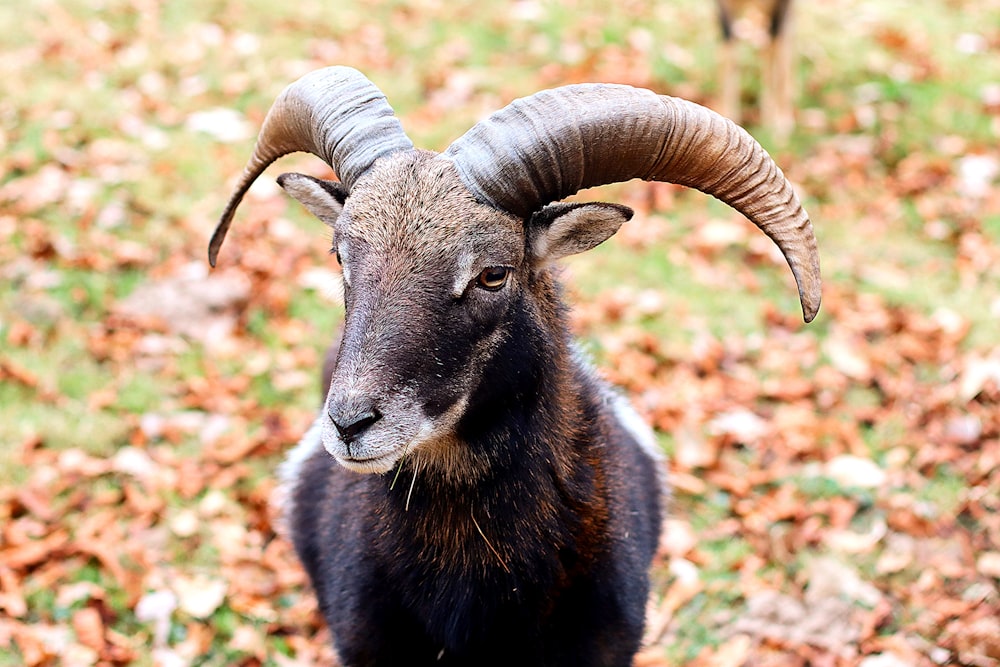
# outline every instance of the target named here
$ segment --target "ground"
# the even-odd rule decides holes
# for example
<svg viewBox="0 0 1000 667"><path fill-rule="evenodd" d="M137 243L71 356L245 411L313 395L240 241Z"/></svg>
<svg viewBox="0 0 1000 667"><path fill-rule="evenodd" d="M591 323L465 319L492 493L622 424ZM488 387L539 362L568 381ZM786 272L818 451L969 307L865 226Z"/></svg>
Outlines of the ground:
<svg viewBox="0 0 1000 667"><path fill-rule="evenodd" d="M712 3L689 0L458 2L270 3L259 1L38 0L0 8L0 328L0 665L334 665L326 633L272 503L277 463L313 419L322 350L340 318L337 275L326 230L272 184L279 169L330 175L314 157L291 157L261 180L244 204L214 271L205 260L207 240L271 101L285 84L316 67L344 63L361 69L385 91L417 146L440 150L477 120L511 100L546 87L581 81L619 81L714 105L718 38ZM768 240L721 204L674 186L628 183L579 195L631 205L637 214L612 241L566 264L575 328L606 376L619 384L658 431L675 489L656 571L646 644L636 665L1000 665L1000 154L1000 1L835 1L796 5L796 130L780 141L757 123L759 29L743 22L745 126L767 146L798 189L817 229L825 280L823 308L814 324L801 324L791 277Z"/></svg>

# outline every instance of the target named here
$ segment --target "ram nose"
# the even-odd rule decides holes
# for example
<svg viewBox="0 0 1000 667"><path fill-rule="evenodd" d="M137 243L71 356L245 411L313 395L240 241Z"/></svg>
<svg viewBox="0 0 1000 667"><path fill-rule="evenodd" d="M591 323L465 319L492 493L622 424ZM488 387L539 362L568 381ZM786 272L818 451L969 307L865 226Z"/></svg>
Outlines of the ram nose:
<svg viewBox="0 0 1000 667"><path fill-rule="evenodd" d="M329 404L328 409L328 414L333 424L344 443L348 445L374 424L381 419L382 415L378 409L370 401L360 405L356 403L346 404Z"/></svg>

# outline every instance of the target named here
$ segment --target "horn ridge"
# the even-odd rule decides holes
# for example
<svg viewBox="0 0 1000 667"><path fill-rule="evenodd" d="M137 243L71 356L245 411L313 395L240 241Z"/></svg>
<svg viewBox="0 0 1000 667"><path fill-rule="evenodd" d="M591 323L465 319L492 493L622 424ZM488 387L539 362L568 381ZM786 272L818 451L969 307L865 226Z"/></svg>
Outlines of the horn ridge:
<svg viewBox="0 0 1000 667"><path fill-rule="evenodd" d="M818 311L821 295L819 259L811 224L790 183L761 145L735 123L704 107L688 101L618 84L577 84L540 92L517 100L471 128L445 151L465 185L481 202L526 219L538 208L587 188L636 178L674 183L698 189L717 198L744 214L780 247L796 279L805 320L810 322Z"/></svg>
<svg viewBox="0 0 1000 667"><path fill-rule="evenodd" d="M217 255L239 204L252 184L269 165L281 157L294 152L309 152L324 160L349 190L377 159L402 150L412 150L413 146L382 92L358 70L343 66L334 66L313 71L286 87L278 96L266 116L252 154L222 214L210 240L208 253L210 265L215 266Z"/></svg>

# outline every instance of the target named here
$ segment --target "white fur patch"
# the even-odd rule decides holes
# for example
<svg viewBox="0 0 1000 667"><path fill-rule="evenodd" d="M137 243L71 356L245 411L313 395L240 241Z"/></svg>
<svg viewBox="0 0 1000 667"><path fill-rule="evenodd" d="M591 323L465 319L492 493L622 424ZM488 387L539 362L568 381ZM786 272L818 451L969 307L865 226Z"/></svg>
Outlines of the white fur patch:
<svg viewBox="0 0 1000 667"><path fill-rule="evenodd" d="M343 283L349 286L351 282L351 278L349 264L349 251L348 244L344 243L339 243L337 247L337 252L339 257L342 279Z"/></svg>
<svg viewBox="0 0 1000 667"><path fill-rule="evenodd" d="M606 391L607 398L620 424L633 436L645 453L658 462L666 459L656 440L653 430L642 418L626 398L609 387Z"/></svg>
<svg viewBox="0 0 1000 667"><path fill-rule="evenodd" d="M271 502L278 510L279 519L278 532L286 535L290 534L287 528L287 520L291 515L294 508L294 492L299 480L303 465L314 453L322 448L321 431L324 415L321 411L319 415L297 445L287 452L285 459L277 468L277 474L279 482L272 495Z"/></svg>
<svg viewBox="0 0 1000 667"><path fill-rule="evenodd" d="M580 346L579 342L575 342L573 349L573 356L576 363L590 374L600 386L600 390L603 398L609 404L619 423L637 442L642 450L658 464L667 459L658 444L653 430L634 408L628 399L598 376L589 358Z"/></svg>
<svg viewBox="0 0 1000 667"><path fill-rule="evenodd" d="M460 257L457 270L452 287L452 297L456 299L461 298L472 279L473 266L477 257L471 253L463 252Z"/></svg>
<svg viewBox="0 0 1000 667"><path fill-rule="evenodd" d="M667 500L670 495L666 456L658 444L653 430L648 424L638 413L627 398L616 391L613 387L605 385L604 390L605 398L609 403L619 423L635 440L639 445L640 449L649 457L655 468L655 473L660 489L660 507L664 517L667 513ZM666 525L664 522L661 526L661 538Z"/></svg>

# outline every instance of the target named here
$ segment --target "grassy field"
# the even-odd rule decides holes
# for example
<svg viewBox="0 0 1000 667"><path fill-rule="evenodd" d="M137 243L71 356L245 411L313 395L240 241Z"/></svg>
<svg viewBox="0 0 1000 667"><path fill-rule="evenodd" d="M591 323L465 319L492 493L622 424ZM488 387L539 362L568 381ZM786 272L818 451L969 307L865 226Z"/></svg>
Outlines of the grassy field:
<svg viewBox="0 0 1000 667"><path fill-rule="evenodd" d="M327 232L265 177L251 193L213 272L205 260L206 243L272 99L292 79L329 63L357 66L384 90L416 145L441 150L485 114L538 89L580 81L620 81L714 105L718 41L712 2L646 0L490 3L441 0L277 3L260 0L33 0L0 4L0 665L334 665L325 630L270 502L280 456L307 428L318 401L318 360L341 315ZM819 237L825 280L824 307L814 324L801 325L792 278L765 238L719 203L681 188L631 183L585 192L580 197L628 203L637 215L614 239L565 265L578 331L608 377L622 386L659 432L675 484L672 515L657 565L643 665L1000 665L1000 91L1000 2L993 0L801 2L797 16L797 129L783 142L758 125L755 26L745 23L745 125L769 149L801 193ZM272 170L328 174L317 159L299 154Z"/></svg>

